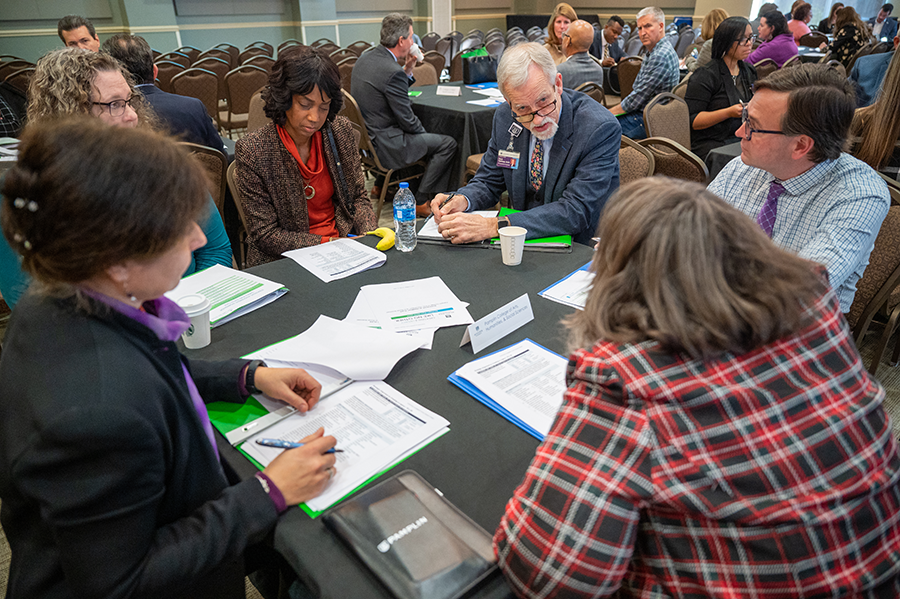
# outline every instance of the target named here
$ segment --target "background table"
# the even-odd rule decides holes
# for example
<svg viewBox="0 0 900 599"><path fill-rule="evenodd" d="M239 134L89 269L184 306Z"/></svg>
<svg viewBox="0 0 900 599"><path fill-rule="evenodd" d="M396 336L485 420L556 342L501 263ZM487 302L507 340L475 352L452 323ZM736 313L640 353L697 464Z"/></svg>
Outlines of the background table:
<svg viewBox="0 0 900 599"><path fill-rule="evenodd" d="M741 150L740 141L731 144L710 150L706 157L705 162L709 171L709 180L712 181L716 176L725 166L729 162L741 154Z"/></svg>
<svg viewBox="0 0 900 599"><path fill-rule="evenodd" d="M250 269L255 274L285 284L291 291L270 305L212 330L212 345L200 350L184 350L187 357L217 359L239 356L300 333L312 325L320 313L343 320L362 285L440 276L462 301L470 302L469 311L476 321L527 291L536 319L480 353L479 357L527 337L564 356L565 331L558 321L573 310L537 296L538 292L591 260L592 249L576 244L571 254L526 252L520 267L504 267L499 250L422 245L408 255L389 249L386 265L326 285L297 264L285 259ZM465 327L439 328L431 350L417 350L400 361L385 382L450 421L450 431L377 480L406 469L414 469L492 535L515 488L520 482L539 442L446 380L447 376L474 358L470 346L458 347ZM321 597L340 599L353 597L390 598L390 594L318 518L314 520L298 509L292 509L282 517L275 531L275 547ZM254 467L217 434L221 456L243 479L253 475ZM477 597L511 597L511 593L504 579L497 575L480 588Z"/></svg>
<svg viewBox="0 0 900 599"><path fill-rule="evenodd" d="M465 164L468 156L485 152L491 135L493 117L496 107L487 107L466 103L470 100L485 100L487 96L476 93L461 83L457 82L443 85L461 88L461 96L436 96L436 85L413 87L409 91L422 91L421 95L411 98L413 110L428 132L448 135L457 141L458 147L457 155L451 165L451 171L457 174L460 185L465 183Z"/></svg>

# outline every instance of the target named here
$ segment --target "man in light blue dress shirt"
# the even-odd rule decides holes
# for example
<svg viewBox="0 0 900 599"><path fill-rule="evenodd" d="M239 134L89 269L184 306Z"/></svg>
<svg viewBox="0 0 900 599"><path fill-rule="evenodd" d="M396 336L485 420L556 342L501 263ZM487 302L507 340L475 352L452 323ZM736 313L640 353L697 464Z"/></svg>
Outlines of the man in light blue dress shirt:
<svg viewBox="0 0 900 599"><path fill-rule="evenodd" d="M775 243L827 268L829 279L839 298L842 312L849 312L858 281L866 267L876 237L891 202L886 184L872 168L842 151L854 113L855 102L851 84L835 71L822 65L806 64L796 68L780 70L757 82L755 94L745 112L743 125L735 132L741 139L741 156L731 161L709 186L709 190L757 221Z"/></svg>

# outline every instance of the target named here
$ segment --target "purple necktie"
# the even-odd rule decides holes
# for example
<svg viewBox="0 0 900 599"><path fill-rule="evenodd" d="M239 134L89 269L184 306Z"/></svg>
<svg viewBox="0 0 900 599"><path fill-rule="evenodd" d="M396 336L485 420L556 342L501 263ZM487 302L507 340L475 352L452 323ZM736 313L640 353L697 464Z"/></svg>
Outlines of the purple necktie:
<svg viewBox="0 0 900 599"><path fill-rule="evenodd" d="M767 235L771 238L777 214L777 203L778 197L784 192L784 187L779 181L773 181L770 187L765 201L756 219L757 223Z"/></svg>

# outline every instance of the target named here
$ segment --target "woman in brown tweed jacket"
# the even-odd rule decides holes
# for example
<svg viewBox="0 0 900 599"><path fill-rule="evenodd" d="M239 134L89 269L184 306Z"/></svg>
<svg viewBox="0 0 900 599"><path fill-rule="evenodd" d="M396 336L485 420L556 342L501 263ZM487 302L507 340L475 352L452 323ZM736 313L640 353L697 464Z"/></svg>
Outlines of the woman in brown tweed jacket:
<svg viewBox="0 0 900 599"><path fill-rule="evenodd" d="M349 120L337 116L343 104L338 70L330 58L309 47L299 47L279 54L263 94L266 114L273 122L238 141L236 147L236 181L240 191L248 227L248 244L247 267L279 259L283 252L369 231L378 226L366 192L356 141Z"/></svg>

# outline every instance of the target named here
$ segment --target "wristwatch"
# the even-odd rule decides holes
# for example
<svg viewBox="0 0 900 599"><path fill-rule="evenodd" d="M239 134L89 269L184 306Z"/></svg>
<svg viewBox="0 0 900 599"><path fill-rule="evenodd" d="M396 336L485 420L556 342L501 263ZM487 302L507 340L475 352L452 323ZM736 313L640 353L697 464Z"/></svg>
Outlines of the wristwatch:
<svg viewBox="0 0 900 599"><path fill-rule="evenodd" d="M497 220L498 226L498 230L503 228L506 227L510 226L510 223L508 217L503 216L505 217L499 217Z"/></svg>
<svg viewBox="0 0 900 599"><path fill-rule="evenodd" d="M246 368L245 377L245 386L249 394L263 393L255 385L255 378L256 370L260 367L268 367L263 360L251 360Z"/></svg>

